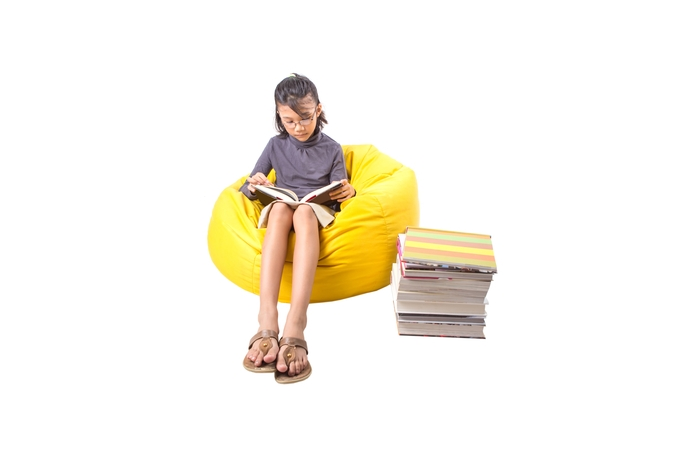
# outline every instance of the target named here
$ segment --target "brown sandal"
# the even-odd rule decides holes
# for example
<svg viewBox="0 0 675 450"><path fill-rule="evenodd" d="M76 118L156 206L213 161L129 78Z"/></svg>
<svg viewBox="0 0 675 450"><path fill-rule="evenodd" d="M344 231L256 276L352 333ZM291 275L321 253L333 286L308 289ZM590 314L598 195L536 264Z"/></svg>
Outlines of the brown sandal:
<svg viewBox="0 0 675 450"><path fill-rule="evenodd" d="M296 347L300 347L304 349L308 356L307 344L305 340L297 338L288 338L284 337L279 342L280 350L282 346L287 345L283 355L287 367L290 367L290 363L296 359ZM302 381L308 378L312 371L311 366L308 361L302 372L294 376L290 376L285 372L275 371L275 379L278 383L285 384Z"/></svg>
<svg viewBox="0 0 675 450"><path fill-rule="evenodd" d="M253 345L257 340L262 339L259 345L259 348L264 357L273 346L272 343L272 338L278 343L278 333L272 330L262 330L251 338L248 349L250 350ZM246 370L257 373L264 373L275 372L276 368L276 360L270 363L263 362L260 366L256 366L248 357L245 357L243 364Z"/></svg>

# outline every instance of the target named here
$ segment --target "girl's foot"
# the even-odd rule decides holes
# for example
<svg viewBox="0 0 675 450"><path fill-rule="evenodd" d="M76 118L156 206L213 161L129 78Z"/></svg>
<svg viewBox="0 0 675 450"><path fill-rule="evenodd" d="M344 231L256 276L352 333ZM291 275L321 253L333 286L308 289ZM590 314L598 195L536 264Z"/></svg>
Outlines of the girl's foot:
<svg viewBox="0 0 675 450"><path fill-rule="evenodd" d="M283 337L279 342L280 350L276 365L277 371L291 377L301 374L305 369L309 367L307 342L304 341L304 331L307 321L306 314L297 319L289 313L284 329Z"/></svg>
<svg viewBox="0 0 675 450"><path fill-rule="evenodd" d="M277 370L274 377L276 381L283 384L301 381L309 377L312 371L311 365L307 359L308 350L306 341L304 339L289 337L283 337L278 344L281 346L277 363Z"/></svg>
<svg viewBox="0 0 675 450"><path fill-rule="evenodd" d="M244 365L247 370L254 372L269 372L275 370L275 362L279 351L278 338L278 314L275 308L270 310L261 307L258 317L259 326L258 331L249 342L249 349L244 359Z"/></svg>
<svg viewBox="0 0 675 450"><path fill-rule="evenodd" d="M249 350L244 359L244 368L250 372L256 372L260 373L269 372L274 372L276 367L274 363L279 352L279 344L277 340L278 332L271 330L261 330L252 337L249 343Z"/></svg>
<svg viewBox="0 0 675 450"><path fill-rule="evenodd" d="M307 351L303 348L299 346L295 346L294 349L289 347L288 345L283 345L281 349L282 351L281 355L287 355L285 358L283 357L278 358L277 365L277 371L287 373L290 377L300 374L308 365ZM291 361L287 366L285 362L287 358ZM295 358L291 360L293 349L294 351Z"/></svg>
<svg viewBox="0 0 675 450"><path fill-rule="evenodd" d="M277 340L278 338L278 333L272 330L260 330L251 340L246 358L253 366L258 368L274 362L277 358L279 348Z"/></svg>

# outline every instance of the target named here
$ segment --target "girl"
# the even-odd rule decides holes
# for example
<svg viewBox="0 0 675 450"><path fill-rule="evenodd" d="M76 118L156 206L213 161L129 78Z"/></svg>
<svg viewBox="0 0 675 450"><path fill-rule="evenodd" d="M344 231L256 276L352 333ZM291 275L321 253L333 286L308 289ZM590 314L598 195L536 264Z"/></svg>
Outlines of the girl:
<svg viewBox="0 0 675 450"><path fill-rule="evenodd" d="M305 380L311 374L311 366L307 358L308 348L303 336L307 322L307 311L319 254L319 223L313 209L305 204L294 208L282 202L272 203L267 220L261 260L259 325L258 332L250 341L249 350L244 360L244 367L253 372L275 372L275 379L282 384ZM240 191L253 201L256 197L256 185L272 185L266 176L274 169L278 186L290 189L300 197L333 181L340 181L342 186L331 193L331 202L327 206L334 212L339 210L340 203L357 194L347 178L342 146L320 131L327 122L314 82L305 77L294 73L280 82L275 89L276 122L277 136L271 138ZM279 328L277 307L281 278L291 229L296 235L293 259L292 290L290 306L281 340L277 340Z"/></svg>

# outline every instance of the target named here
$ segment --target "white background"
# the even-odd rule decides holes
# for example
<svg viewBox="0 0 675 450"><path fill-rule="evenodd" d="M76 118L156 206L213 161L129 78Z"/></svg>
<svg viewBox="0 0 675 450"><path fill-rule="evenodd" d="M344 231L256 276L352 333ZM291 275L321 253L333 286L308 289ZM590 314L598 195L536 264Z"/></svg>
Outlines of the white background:
<svg viewBox="0 0 675 450"><path fill-rule="evenodd" d="M4 2L0 8L0 296L0 447L7 449L61 448L80 449L206 449L269 446L312 448L571 448L672 448L673 370L672 216L675 80L673 14L664 1L487 2L422 2L251 2L246 6L214 2ZM492 234L499 271L491 289L486 340L399 337L396 333L389 288L337 302L310 306L307 337L314 372L307 382L278 386L271 376L251 374L240 366L250 337L256 330L257 298L225 280L210 260L205 238L211 211L220 191L249 170L273 132L273 89L290 71L308 75L316 84L329 121L325 132L342 144L371 144L415 170L420 188L422 226ZM444 202L430 199L437 188L448 191Z"/></svg>

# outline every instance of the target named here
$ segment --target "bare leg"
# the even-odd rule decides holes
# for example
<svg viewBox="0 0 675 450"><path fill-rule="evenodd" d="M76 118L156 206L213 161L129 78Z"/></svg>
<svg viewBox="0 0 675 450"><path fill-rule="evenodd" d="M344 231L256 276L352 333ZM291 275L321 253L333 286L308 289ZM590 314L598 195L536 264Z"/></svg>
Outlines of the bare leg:
<svg viewBox="0 0 675 450"><path fill-rule="evenodd" d="M314 213L310 207L300 205L293 215L293 225L296 235L296 240L294 249L291 304L282 336L304 339L304 330L307 324L307 311L317 266L319 253L319 233L318 222ZM307 355L304 349L298 347L296 353L298 358L287 367L283 358L277 358L277 369L281 372L288 371L288 375L293 376L300 373L307 364Z"/></svg>
<svg viewBox="0 0 675 450"><path fill-rule="evenodd" d="M289 233L293 224L293 209L282 203L275 203L270 213L263 243L261 264L260 287L260 308L258 318L259 326L258 331L265 329L279 332L278 317L278 298L282 273L287 251ZM260 366L263 362L270 363L275 360L279 349L276 343L264 357L258 347L258 340L248 352L247 356L256 366Z"/></svg>

